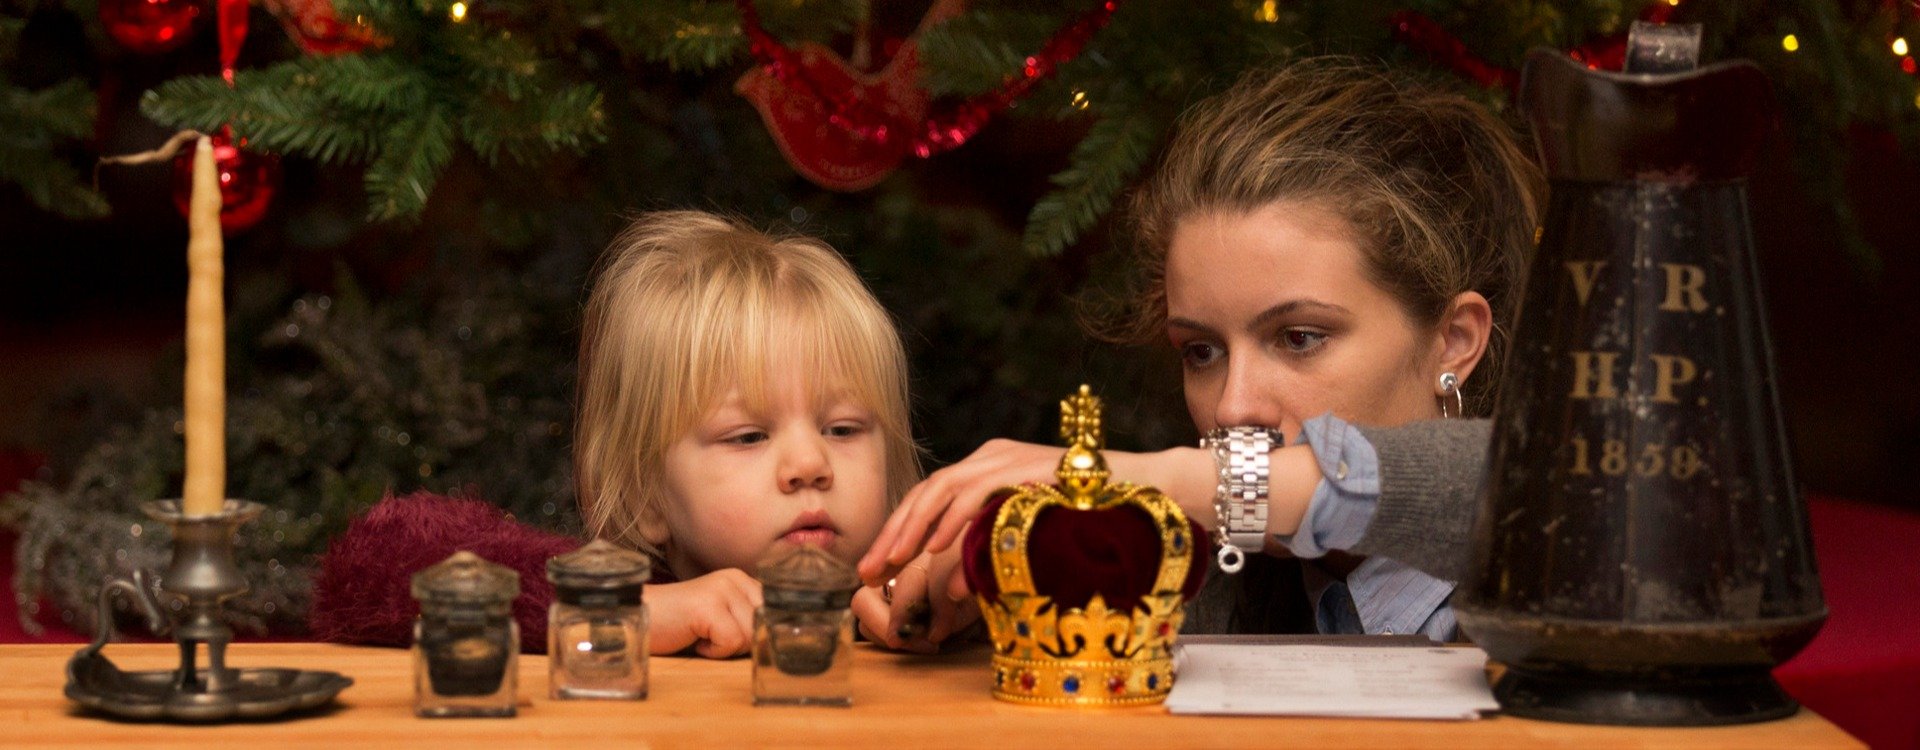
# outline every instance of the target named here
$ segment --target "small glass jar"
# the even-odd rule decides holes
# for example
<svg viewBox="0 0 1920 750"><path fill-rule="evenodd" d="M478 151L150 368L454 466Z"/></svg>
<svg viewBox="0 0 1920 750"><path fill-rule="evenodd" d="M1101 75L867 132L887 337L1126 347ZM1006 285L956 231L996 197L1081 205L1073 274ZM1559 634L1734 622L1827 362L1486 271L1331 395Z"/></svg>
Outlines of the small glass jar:
<svg viewBox="0 0 1920 750"><path fill-rule="evenodd" d="M860 582L851 568L815 546L785 548L761 565L758 576L763 588L763 605L756 612L753 648L753 684L755 704L851 706L852 620L850 601Z"/></svg>
<svg viewBox="0 0 1920 750"><path fill-rule="evenodd" d="M518 573L487 561L470 552L461 551L412 576L412 594L422 608L415 627L415 660L416 714L425 717L512 717L516 712L519 629L510 612L511 602L520 594Z"/></svg>
<svg viewBox="0 0 1920 750"><path fill-rule="evenodd" d="M599 539L577 550L548 560L548 577L555 587L555 599L549 610L548 648L550 671L550 696L555 699L646 699L648 692L648 612L642 600L642 589L650 574L650 562L645 556Z"/></svg>

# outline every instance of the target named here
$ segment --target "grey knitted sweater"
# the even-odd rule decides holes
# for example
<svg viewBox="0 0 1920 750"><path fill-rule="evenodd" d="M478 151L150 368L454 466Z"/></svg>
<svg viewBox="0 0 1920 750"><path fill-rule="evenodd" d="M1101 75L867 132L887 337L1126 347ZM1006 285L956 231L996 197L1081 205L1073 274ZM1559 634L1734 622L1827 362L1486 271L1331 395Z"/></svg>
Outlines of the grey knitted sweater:
<svg viewBox="0 0 1920 750"><path fill-rule="evenodd" d="M1376 450L1380 463L1381 493L1368 529L1350 553L1392 558L1446 581L1459 581L1465 570L1468 540L1475 517L1491 433L1491 422L1484 419L1427 420L1393 428L1358 428ZM1255 555L1246 571L1230 576L1213 569L1199 594L1187 606L1183 633L1268 633L1312 631L1312 619L1303 617L1302 603L1273 602L1274 598L1303 597L1298 564Z"/></svg>

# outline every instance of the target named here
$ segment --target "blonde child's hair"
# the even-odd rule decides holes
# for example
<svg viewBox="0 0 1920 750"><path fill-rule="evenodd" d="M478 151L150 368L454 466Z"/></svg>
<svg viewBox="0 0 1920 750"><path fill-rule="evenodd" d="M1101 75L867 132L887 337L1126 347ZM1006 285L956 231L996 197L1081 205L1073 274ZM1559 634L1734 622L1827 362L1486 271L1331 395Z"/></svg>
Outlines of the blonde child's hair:
<svg viewBox="0 0 1920 750"><path fill-rule="evenodd" d="M751 409L763 405L770 395L769 379L775 368L805 377L813 398L851 397L872 411L885 446L889 509L920 476L919 449L910 434L906 360L899 336L889 316L845 260L825 243L808 237L770 235L732 220L701 211L663 211L643 215L615 239L603 260L584 313L580 358L574 464L578 500L589 533L659 557L665 553L641 533L647 523L659 521L667 497L662 474L666 449L700 421L729 387L738 387Z"/></svg>

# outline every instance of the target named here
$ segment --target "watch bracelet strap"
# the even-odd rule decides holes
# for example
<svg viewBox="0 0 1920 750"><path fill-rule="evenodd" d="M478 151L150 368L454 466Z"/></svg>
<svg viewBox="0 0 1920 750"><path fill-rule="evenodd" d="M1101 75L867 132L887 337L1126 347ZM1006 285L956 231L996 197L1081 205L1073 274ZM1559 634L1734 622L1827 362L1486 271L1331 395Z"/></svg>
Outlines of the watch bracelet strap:
<svg viewBox="0 0 1920 750"><path fill-rule="evenodd" d="M1216 462L1217 476L1215 506L1221 517L1215 535L1218 544L1232 546L1248 553L1257 553L1265 547L1270 477L1269 452L1282 444L1282 438L1274 431L1265 428L1235 427L1211 432L1201 443L1212 450Z"/></svg>

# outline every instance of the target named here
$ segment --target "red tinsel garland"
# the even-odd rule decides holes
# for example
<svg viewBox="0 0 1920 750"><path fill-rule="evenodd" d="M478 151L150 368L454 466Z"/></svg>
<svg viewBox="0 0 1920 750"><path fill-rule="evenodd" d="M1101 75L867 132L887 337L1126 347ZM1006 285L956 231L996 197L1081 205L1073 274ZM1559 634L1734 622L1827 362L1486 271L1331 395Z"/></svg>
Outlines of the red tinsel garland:
<svg viewBox="0 0 1920 750"><path fill-rule="evenodd" d="M1518 85L1518 72L1514 69L1493 65L1475 54L1457 37L1431 18L1416 11L1402 10L1392 14L1389 19L1395 39L1439 64L1485 87L1499 87L1513 93ZM1592 40L1569 51L1569 56L1591 68L1616 71L1623 68L1628 34L1621 32ZM1675 7L1670 3L1658 2L1647 7L1639 16L1639 20L1655 23L1666 23L1671 17Z"/></svg>

